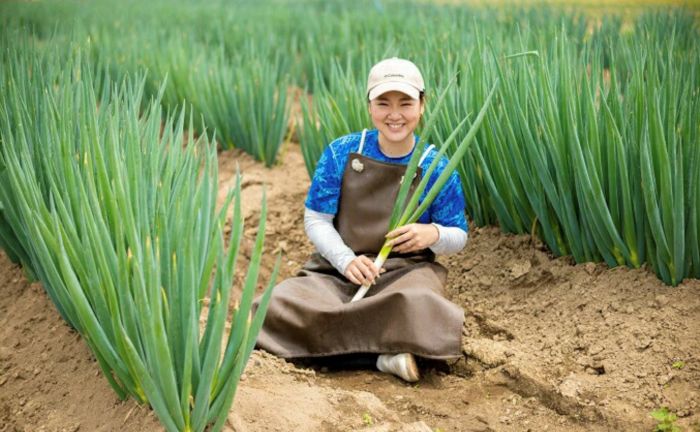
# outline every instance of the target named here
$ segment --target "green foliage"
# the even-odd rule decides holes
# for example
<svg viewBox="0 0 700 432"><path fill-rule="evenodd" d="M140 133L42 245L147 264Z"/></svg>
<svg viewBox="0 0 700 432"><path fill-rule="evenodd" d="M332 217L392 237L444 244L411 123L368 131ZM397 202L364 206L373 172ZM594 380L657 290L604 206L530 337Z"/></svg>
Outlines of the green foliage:
<svg viewBox="0 0 700 432"><path fill-rule="evenodd" d="M247 44L245 49L233 59L227 60L221 51L202 63L203 75L209 78L194 83L194 90L188 100L193 100L197 109L202 115L204 124L212 128L224 148L240 148L271 167L274 163L286 132L289 112L289 105L287 101L287 90L288 82L278 53L258 52L258 48Z"/></svg>
<svg viewBox="0 0 700 432"><path fill-rule="evenodd" d="M262 254L266 208L263 200L260 223L240 301L230 313L231 290L243 228L240 177L222 209L216 208L219 187L215 146L203 136L196 140L183 110L174 115L163 115L158 98L143 102L144 79L111 83L106 79L96 87L94 71L77 50L73 56L18 41L15 48L3 52L5 68L0 70L4 90L0 96L0 178L0 200L3 204L2 216L13 236L21 262L36 274L64 319L79 332L94 354L104 375L121 399L129 396L151 405L167 431L221 430L242 372L252 350L265 313L279 261L257 311L251 310ZM224 225L231 215L231 231L227 239L224 235ZM207 320L202 332L199 319L205 315ZM231 321L231 331L225 331L226 322Z"/></svg>
<svg viewBox="0 0 700 432"><path fill-rule="evenodd" d="M344 69L338 61L333 60L329 76L324 80L316 69L316 87L311 103L305 98L301 99L302 118L298 126L300 143L309 176L313 176L317 162L325 148L333 139L371 126L368 111L368 101L364 90L365 84L353 71L360 70L369 70L369 59L365 57L361 67L354 67L349 63ZM327 80L329 84L321 84Z"/></svg>
<svg viewBox="0 0 700 432"><path fill-rule="evenodd" d="M681 432L681 428L674 423L677 421L677 417L675 414L668 411L668 408L662 407L650 413L650 416L655 419L658 423L653 431L658 432Z"/></svg>

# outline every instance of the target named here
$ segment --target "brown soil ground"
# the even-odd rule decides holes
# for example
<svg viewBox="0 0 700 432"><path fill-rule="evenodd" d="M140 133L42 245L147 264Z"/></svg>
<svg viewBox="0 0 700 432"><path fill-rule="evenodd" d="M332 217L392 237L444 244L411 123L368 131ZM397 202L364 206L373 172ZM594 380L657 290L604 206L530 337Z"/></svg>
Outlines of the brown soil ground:
<svg viewBox="0 0 700 432"><path fill-rule="evenodd" d="M464 358L443 368L438 364L424 364L424 378L415 386L372 370L333 371L299 367L256 350L248 365L227 424L228 431L624 431L652 431L656 423L648 412L664 405L681 417L677 423L687 431L700 431L700 280L689 280L675 288L665 286L645 269L608 268L599 264L573 265L568 258L554 258L536 241L527 236L503 235L495 228L471 229L468 247L459 254L438 259L450 270L447 289L449 298L465 309ZM131 401L120 402L103 377L85 344L60 318L39 284L27 282L21 270L0 253L0 431L161 431L152 411ZM274 260L273 250L283 252L282 279L294 275L312 249L303 232L303 202L309 182L298 146L288 144L278 166L270 170L236 150L220 153L221 193L223 198L238 164L244 176L244 208L247 224L244 254L248 254L259 218L262 189L266 189L269 208L263 280L269 276ZM243 276L245 261L239 265L238 276Z"/></svg>

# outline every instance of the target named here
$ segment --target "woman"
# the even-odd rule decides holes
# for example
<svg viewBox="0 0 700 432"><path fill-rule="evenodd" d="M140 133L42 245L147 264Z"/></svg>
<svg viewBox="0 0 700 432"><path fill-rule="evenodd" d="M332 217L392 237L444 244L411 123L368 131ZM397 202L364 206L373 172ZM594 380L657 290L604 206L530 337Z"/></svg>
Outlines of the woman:
<svg viewBox="0 0 700 432"><path fill-rule="evenodd" d="M375 64L369 73L367 89L368 109L376 129L339 137L327 147L318 163L306 201L305 230L317 250L296 277L284 281L274 288L267 315L256 346L282 357L291 359L361 354L370 359L382 371L394 374L411 383L421 378L414 355L436 359L452 359L461 357L462 310L441 295L447 269L434 262L435 254L455 253L463 248L467 239L467 226L464 211L464 201L458 176L455 172L430 207L417 223L404 226L387 233L392 208L409 159L417 142L414 132L424 112L424 82L419 69L408 60L390 58ZM386 237L393 243L393 252L381 270L374 267L373 258L380 249ZM412 187L416 187L423 169L427 168L438 153L430 145L423 153ZM361 284L373 283L365 298L355 302L349 302ZM447 160L443 158L428 184L429 189L445 167Z"/></svg>

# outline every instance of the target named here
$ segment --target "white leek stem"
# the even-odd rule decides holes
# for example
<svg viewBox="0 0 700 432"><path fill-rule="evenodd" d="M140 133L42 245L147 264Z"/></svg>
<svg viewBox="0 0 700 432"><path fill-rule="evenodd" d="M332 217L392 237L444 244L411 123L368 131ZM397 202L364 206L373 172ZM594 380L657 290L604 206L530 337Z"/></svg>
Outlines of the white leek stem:
<svg viewBox="0 0 700 432"><path fill-rule="evenodd" d="M391 251L392 247L385 244L376 258L374 264L380 271L382 267ZM371 285L372 284L363 284L358 290L355 295L350 302L354 302L360 300L365 296Z"/></svg>

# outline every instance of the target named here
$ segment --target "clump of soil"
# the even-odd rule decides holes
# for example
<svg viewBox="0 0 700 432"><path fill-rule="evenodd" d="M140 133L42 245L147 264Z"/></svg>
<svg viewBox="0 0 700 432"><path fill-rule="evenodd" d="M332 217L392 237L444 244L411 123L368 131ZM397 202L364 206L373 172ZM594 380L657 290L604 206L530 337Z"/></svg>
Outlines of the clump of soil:
<svg viewBox="0 0 700 432"><path fill-rule="evenodd" d="M609 268L600 264L573 265L568 258L553 258L539 243L527 236L504 235L495 228L471 229L469 244L460 254L438 258L449 270L447 296L465 310L463 358L448 365L423 362L424 378L414 386L373 370L332 370L300 367L256 350L248 365L227 423L227 431L276 431L299 430L330 431L546 431L652 430L655 424L648 412L665 405L679 416L679 426L700 429L700 280L687 280L677 288L666 287L646 269ZM107 383L83 341L62 321L39 284L26 282L21 270L0 253L0 431L162 431L152 411L131 401L120 402ZM260 217L259 202L265 189L269 207L266 230L266 251L260 287L268 281L278 251L284 256L280 279L293 276L313 249L303 232L303 204L309 181L299 148L288 145L279 165L269 170L237 150L220 153L220 200L233 183L237 164L243 174L243 201L246 229L242 255L249 256ZM244 258L236 271L241 282L247 263Z"/></svg>

